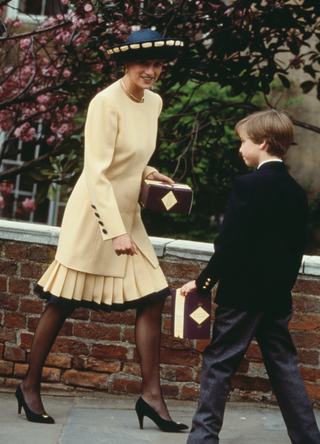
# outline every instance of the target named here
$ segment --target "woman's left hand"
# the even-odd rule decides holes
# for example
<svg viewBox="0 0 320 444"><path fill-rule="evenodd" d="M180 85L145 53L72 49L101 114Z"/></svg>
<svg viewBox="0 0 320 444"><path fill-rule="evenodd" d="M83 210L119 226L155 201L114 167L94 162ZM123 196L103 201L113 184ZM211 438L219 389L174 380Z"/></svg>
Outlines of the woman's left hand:
<svg viewBox="0 0 320 444"><path fill-rule="evenodd" d="M169 177L158 172L151 172L146 178L151 180L155 180L165 182L167 182L173 185L174 183L174 181Z"/></svg>

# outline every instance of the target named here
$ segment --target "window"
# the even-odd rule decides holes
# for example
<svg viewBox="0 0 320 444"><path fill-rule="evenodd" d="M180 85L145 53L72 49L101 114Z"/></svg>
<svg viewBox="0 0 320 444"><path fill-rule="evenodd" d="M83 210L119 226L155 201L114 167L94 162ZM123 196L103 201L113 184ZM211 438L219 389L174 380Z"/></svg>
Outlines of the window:
<svg viewBox="0 0 320 444"><path fill-rule="evenodd" d="M67 7L63 6L60 0L19 0L19 10L24 13L28 14L37 15L43 15L47 16L50 15L65 14Z"/></svg>
<svg viewBox="0 0 320 444"><path fill-rule="evenodd" d="M62 4L61 0L11 0L8 5L7 10L7 16L12 19L18 18L24 23L36 23L43 20L47 16L67 13L68 7Z"/></svg>
<svg viewBox="0 0 320 444"><path fill-rule="evenodd" d="M0 183L0 217L8 220L41 223L60 227L66 203L66 192L58 190L55 202L47 199L35 208L33 206L33 200L38 190L38 186L31 178L19 175L12 180L7 180ZM21 141L17 141L17 148L19 153L9 159L3 159L0 168L0 172L6 171L23 164L25 162L37 158L41 155L39 144L35 147L29 147ZM4 140L4 133L0 131L0 148Z"/></svg>

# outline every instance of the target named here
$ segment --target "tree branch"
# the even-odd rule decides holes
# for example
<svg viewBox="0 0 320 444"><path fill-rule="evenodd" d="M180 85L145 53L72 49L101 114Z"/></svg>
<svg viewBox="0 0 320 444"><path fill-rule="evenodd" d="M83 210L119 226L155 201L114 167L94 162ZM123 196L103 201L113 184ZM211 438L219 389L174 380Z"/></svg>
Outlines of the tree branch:
<svg viewBox="0 0 320 444"><path fill-rule="evenodd" d="M59 85L54 85L49 87L45 87L41 90L40 90L33 94L31 94L27 97L17 98L15 97L6 101L1 102L0 105L0 110L5 109L12 105L26 102L30 102L35 99L39 96L43 94L45 94L58 90L62 88L65 82L63 82ZM61 96L62 96L68 93L61 91ZM23 90L26 91L26 88Z"/></svg>
<svg viewBox="0 0 320 444"><path fill-rule="evenodd" d="M296 126L312 131L316 133L320 134L320 127L315 126L292 118L292 123Z"/></svg>
<svg viewBox="0 0 320 444"><path fill-rule="evenodd" d="M72 21L68 20L68 21L60 23L56 25L46 28L41 29L37 29L33 31L26 32L21 34L15 34L11 36L0 37L0 42L3 41L14 40L21 39L27 37L36 35L54 30L72 24Z"/></svg>
<svg viewBox="0 0 320 444"><path fill-rule="evenodd" d="M33 169L36 163L40 162L47 159L52 156L62 154L65 150L65 146L61 145L59 146L53 150L39 157L28 162L25 162L24 164L17 167L12 168L9 170L0 173L0 181L2 181L9 178L15 177L19 174L25 173Z"/></svg>

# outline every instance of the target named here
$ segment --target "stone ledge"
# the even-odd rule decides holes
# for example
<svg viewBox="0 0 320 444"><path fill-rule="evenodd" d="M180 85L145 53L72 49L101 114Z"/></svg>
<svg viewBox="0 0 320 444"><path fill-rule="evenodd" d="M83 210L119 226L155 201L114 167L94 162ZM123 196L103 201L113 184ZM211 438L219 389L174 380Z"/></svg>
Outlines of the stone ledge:
<svg viewBox="0 0 320 444"><path fill-rule="evenodd" d="M212 243L207 243L190 241L186 240L175 240L177 241L172 240L172 242L167 244L166 249L166 254L186 259L192 259L197 260L208 261L211 257L214 252L214 248Z"/></svg>
<svg viewBox="0 0 320 444"><path fill-rule="evenodd" d="M8 221L0 218L0 239L5 240L57 246L60 233L60 227L55 227L42 224ZM208 261L214 252L214 247L212 243L197 242L186 240L177 240L168 238L154 237L149 237L158 257L164 257L164 255L172 256L184 259L195 260ZM320 256L310 256L304 255L299 273L314 276L320 276Z"/></svg>
<svg viewBox="0 0 320 444"><path fill-rule="evenodd" d="M163 257L166 251L167 245L170 243L174 242L174 240L169 238L151 237L150 236L150 240L155 251L157 256L159 257Z"/></svg>
<svg viewBox="0 0 320 444"><path fill-rule="evenodd" d="M0 239L7 240L25 242L57 246L61 228L42 224L8 221L0 218ZM154 237L149 237L158 257L162 257L165 252L167 244L174 241L173 239Z"/></svg>
<svg viewBox="0 0 320 444"><path fill-rule="evenodd" d="M9 221L0 219L0 239L24 242L44 244L47 245L57 245L60 232L60 228L46 225L31 223Z"/></svg>
<svg viewBox="0 0 320 444"><path fill-rule="evenodd" d="M320 276L320 257L318 256L304 256L303 259L302 265L304 274L316 276Z"/></svg>

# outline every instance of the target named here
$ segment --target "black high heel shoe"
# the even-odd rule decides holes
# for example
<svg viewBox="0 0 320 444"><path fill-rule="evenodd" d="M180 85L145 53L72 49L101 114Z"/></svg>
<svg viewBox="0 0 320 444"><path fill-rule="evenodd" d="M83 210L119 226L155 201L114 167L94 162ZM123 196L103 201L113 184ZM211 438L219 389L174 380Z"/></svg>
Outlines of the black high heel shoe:
<svg viewBox="0 0 320 444"><path fill-rule="evenodd" d="M149 417L162 431L167 432L177 432L188 429L188 426L184 424L175 422L171 420L171 421L163 419L155 410L140 397L137 402L135 408L139 421L140 429L143 429L143 420L144 416Z"/></svg>
<svg viewBox="0 0 320 444"><path fill-rule="evenodd" d="M23 407L28 421L33 422L40 423L53 424L55 423L54 419L45 413L41 415L40 414L36 414L30 410L28 406L25 401L21 388L21 384L20 384L17 389L15 395L18 401L18 412L20 415L21 411L22 406Z"/></svg>

